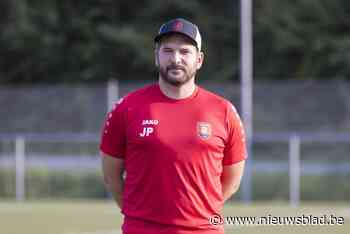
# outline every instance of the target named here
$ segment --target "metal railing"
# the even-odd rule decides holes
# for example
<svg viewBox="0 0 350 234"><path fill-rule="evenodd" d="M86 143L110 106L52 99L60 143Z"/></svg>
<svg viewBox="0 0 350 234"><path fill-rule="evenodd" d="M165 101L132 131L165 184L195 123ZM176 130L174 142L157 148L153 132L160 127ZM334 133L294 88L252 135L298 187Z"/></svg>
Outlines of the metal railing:
<svg viewBox="0 0 350 234"><path fill-rule="evenodd" d="M317 142L318 143L335 143L339 142L346 143L350 142L350 133L271 133L255 134L253 140L253 144L258 143L274 143L278 142L283 143L288 143L289 185L289 199L291 206L298 206L300 199L300 187L301 165L301 149L303 143ZM57 143L63 143L67 142L72 143L91 143L98 144L100 136L95 133L63 133L59 134L0 134L0 142L15 142L13 152L14 152L16 176L16 197L17 201L23 201L25 198L25 174L27 161L26 160L26 142ZM253 188L249 188L250 191Z"/></svg>

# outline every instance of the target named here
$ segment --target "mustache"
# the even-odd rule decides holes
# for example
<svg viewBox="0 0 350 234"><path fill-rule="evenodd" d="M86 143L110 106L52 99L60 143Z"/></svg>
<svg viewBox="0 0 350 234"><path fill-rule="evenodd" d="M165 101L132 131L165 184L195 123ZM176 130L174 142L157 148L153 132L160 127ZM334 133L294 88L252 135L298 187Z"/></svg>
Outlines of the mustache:
<svg viewBox="0 0 350 234"><path fill-rule="evenodd" d="M167 67L167 71L174 69L179 69L185 71L186 71L185 67L178 65L170 65Z"/></svg>

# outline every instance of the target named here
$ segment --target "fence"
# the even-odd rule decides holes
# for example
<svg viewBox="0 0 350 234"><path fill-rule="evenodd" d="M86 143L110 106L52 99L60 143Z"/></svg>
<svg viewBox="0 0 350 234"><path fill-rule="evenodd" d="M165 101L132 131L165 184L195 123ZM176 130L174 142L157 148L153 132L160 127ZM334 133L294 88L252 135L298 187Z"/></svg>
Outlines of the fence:
<svg viewBox="0 0 350 234"><path fill-rule="evenodd" d="M14 187L17 201L25 200L26 192L26 186L30 187L30 181L26 180L26 170L38 168L44 169L50 172L55 171L65 171L69 170L73 172L82 171L100 171L100 164L97 147L99 136L98 134L36 134L16 135L0 134L0 142L5 143L12 143L13 153L9 152L0 154L0 169L7 169L15 168L15 185ZM276 174L289 172L289 187L285 187L284 190L289 192L289 196L282 199L289 199L292 206L298 206L300 199L300 182L303 175L350 175L350 163L339 158L337 160L333 159L333 164L325 163L321 163L317 161L309 162L303 162L302 145L313 143L345 143L345 149L350 141L350 134L308 134L304 133L300 134L257 134L254 139L253 147L256 151L255 157L253 163L253 172L264 178L264 173L269 173ZM269 155L263 148L259 148L258 144L270 144L269 149L273 148L272 143L277 143L288 144L287 151L279 157L288 155L285 159L276 161L268 160ZM66 147L65 152L58 152L48 144L59 144ZM350 191L344 191L344 197L337 197L345 200L350 195ZM101 188L102 182L100 179L99 184L86 184L86 186L97 186ZM81 144L85 144L85 149L78 154ZM106 195L106 191L100 191L99 197ZM76 149L66 146L68 145L77 145ZM38 143L42 146L47 145L46 147L38 148ZM347 158L345 153L343 159ZM74 153L68 151L75 151L75 155ZM28 146L32 146L31 150ZM44 153L45 150L49 152Z"/></svg>
<svg viewBox="0 0 350 234"><path fill-rule="evenodd" d="M14 194L18 201L24 200L25 197L32 198L67 198L71 197L84 198L102 198L106 196L102 180L98 148L98 138L96 134L26 134L22 135L4 134L0 134L0 184L0 197L11 198Z"/></svg>
<svg viewBox="0 0 350 234"><path fill-rule="evenodd" d="M109 86L105 84L75 84L14 86L0 86L0 103L2 107L0 119L0 133L50 133L71 132L75 133L94 132L99 132L108 107L108 100L113 101L118 96L122 97L133 90L153 81L141 81L136 83L119 82L116 90L115 85ZM350 133L350 83L341 80L321 82L310 80L306 81L254 82L254 95L253 120L254 132L315 132L319 133L328 132ZM239 83L219 81L221 82L201 82L200 85L232 101L240 111L240 94Z"/></svg>
<svg viewBox="0 0 350 234"><path fill-rule="evenodd" d="M0 119L0 182L6 185L0 187L0 197L12 197L16 195L18 200L45 195L49 197L65 196L69 194L60 191L71 191L70 196L102 197L106 195L101 179L100 165L98 151L99 132L108 109L117 98L150 82L128 83L111 82L108 86L104 84L86 85L73 85L0 87L0 105L4 106ZM350 151L350 84L344 81L321 82L311 81L302 82L288 81L256 83L254 89L254 136L252 162L253 185L251 189L254 199L290 199L291 204L297 205L300 199L348 200L350 196L349 187L345 185L350 177L349 161ZM232 101L239 108L239 83L213 83L203 82L202 86ZM73 181L70 188L64 188L68 179ZM46 182L46 188L38 187L40 182ZM77 188L75 181L80 181ZM89 188L89 195L84 189Z"/></svg>

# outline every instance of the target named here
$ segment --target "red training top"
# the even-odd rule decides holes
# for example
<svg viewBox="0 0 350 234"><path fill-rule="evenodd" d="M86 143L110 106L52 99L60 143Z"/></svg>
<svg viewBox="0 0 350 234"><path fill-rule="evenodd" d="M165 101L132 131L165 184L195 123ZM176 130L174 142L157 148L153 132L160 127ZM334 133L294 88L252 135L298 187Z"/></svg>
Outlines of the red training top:
<svg viewBox="0 0 350 234"><path fill-rule="evenodd" d="M233 105L223 98L201 88L197 86L195 92L188 98L177 100L169 98L163 94L158 85L151 85L130 94L120 101L108 115L103 131L100 148L105 154L125 160L126 175L122 197L123 201L122 212L125 216L123 227L124 233L153 234L159 233L176 234L186 234L193 233L218 234L224 233L222 225L214 226L209 223L209 218L220 213L223 205L222 189L220 179L224 165L231 165L246 159L245 137L241 121Z"/></svg>

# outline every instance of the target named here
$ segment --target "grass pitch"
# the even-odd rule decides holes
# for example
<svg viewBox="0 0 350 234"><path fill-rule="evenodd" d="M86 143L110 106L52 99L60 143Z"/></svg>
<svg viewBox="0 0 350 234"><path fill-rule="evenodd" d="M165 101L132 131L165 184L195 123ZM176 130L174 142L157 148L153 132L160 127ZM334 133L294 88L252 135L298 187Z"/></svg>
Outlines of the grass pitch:
<svg viewBox="0 0 350 234"><path fill-rule="evenodd" d="M0 233L3 234L121 234L120 228L122 221L122 217L119 210L113 202L94 201L86 200L79 200L75 201L29 201L22 203L18 203L11 201L0 201ZM225 206L224 212L225 216L252 216L256 217L272 215L273 216L290 216L307 215L320 216L325 215L329 216L332 215L345 218L345 223L342 225L312 225L305 226L289 225L285 226L277 225L225 225L226 234L237 233L243 234L268 233L272 234L303 233L311 234L326 233L350 233L350 203L302 203L299 208L292 208L286 203L256 203L249 205L238 203L230 203Z"/></svg>

